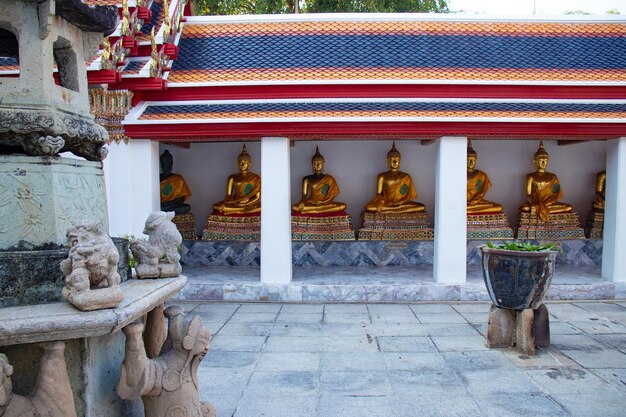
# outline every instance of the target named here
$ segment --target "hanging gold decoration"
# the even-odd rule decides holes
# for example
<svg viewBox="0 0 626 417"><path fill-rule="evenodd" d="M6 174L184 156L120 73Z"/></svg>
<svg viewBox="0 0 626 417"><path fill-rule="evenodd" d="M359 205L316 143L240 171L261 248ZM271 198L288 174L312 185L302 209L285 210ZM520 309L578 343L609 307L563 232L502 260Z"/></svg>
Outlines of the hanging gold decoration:
<svg viewBox="0 0 626 417"><path fill-rule="evenodd" d="M133 92L128 90L111 90L101 87L91 87L89 90L89 96L91 111L95 118L95 121L106 129L109 133L109 144L113 141L119 144L123 140L126 145L130 139L126 136L122 122L125 117L132 108L132 102Z"/></svg>

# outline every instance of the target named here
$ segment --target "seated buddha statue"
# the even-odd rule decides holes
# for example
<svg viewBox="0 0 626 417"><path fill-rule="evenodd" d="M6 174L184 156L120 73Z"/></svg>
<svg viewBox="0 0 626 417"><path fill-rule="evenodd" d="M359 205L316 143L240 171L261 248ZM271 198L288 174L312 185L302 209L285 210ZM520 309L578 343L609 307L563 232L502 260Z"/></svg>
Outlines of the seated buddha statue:
<svg viewBox="0 0 626 417"><path fill-rule="evenodd" d="M261 178L257 175L249 171L251 164L251 159L244 144L242 151L238 157L238 161L239 173L228 176L226 196L224 200L213 205L214 210L225 215L236 214L256 214L261 212Z"/></svg>
<svg viewBox="0 0 626 417"><path fill-rule="evenodd" d="M172 173L173 161L173 157L169 151L165 150L160 156L161 173L160 176L160 195L161 211L173 211L177 214L183 214L190 211L190 206L183 202L192 194L186 182L182 176L178 174Z"/></svg>
<svg viewBox="0 0 626 417"><path fill-rule="evenodd" d="M603 172L598 173L596 177L595 186L595 191L596 197L593 203L593 209L597 211L604 211L605 205L605 198L606 176L606 171L601 171Z"/></svg>
<svg viewBox="0 0 626 417"><path fill-rule="evenodd" d="M484 199L484 196L491 186L490 180L485 172L475 169L477 158L477 152L472 148L470 140L468 141L467 160L467 214L474 214L497 213L502 213L503 209L501 205Z"/></svg>
<svg viewBox="0 0 626 417"><path fill-rule="evenodd" d="M563 195L558 178L555 174L546 171L549 157L541 142L539 148L534 155L533 161L536 168L535 172L531 173L526 176L526 187L527 201L518 209L522 212L534 214L538 214L543 221L548 221L550 214L566 213L572 211L572 206L558 201Z"/></svg>
<svg viewBox="0 0 626 417"><path fill-rule="evenodd" d="M311 162L312 164L313 174L304 177L302 181L302 195L300 201L292 206L292 211L296 213L313 213L317 214L321 213L342 212L347 206L343 203L333 201L340 191L337 183L332 175L323 173L325 160L316 146L316 152L312 158Z"/></svg>
<svg viewBox="0 0 626 417"><path fill-rule="evenodd" d="M425 211L425 205L411 200L418 197L411 178L409 174L399 171L401 156L394 143L387 155L387 161L389 170L378 175L377 180L377 189L376 196L365 206L365 211L369 212L390 213L413 213Z"/></svg>

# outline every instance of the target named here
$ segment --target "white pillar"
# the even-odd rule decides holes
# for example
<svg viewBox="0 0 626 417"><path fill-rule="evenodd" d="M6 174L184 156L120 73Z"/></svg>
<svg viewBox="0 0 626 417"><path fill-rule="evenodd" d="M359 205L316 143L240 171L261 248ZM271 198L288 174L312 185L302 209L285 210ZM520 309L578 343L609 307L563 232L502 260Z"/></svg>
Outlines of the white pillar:
<svg viewBox="0 0 626 417"><path fill-rule="evenodd" d="M435 201L435 227L433 273L437 283L462 283L466 281L466 253L467 249L466 228L467 142L466 137L442 137L437 140L436 182Z"/></svg>
<svg viewBox="0 0 626 417"><path fill-rule="evenodd" d="M606 188L603 240L602 269L602 277L615 282L626 282L626 193L626 136L618 139L607 141Z"/></svg>
<svg viewBox="0 0 626 417"><path fill-rule="evenodd" d="M109 147L109 154L104 161L104 168L109 214L109 235L114 236L133 235L138 238L142 236L145 220L151 212L159 210L160 204L159 175L159 146L156 141L132 139L128 145L112 143Z"/></svg>
<svg viewBox="0 0 626 417"><path fill-rule="evenodd" d="M288 138L274 137L267 137L261 139L261 177L262 181L261 204L261 283L286 284L291 282L292 276L291 208L290 163L290 144Z"/></svg>

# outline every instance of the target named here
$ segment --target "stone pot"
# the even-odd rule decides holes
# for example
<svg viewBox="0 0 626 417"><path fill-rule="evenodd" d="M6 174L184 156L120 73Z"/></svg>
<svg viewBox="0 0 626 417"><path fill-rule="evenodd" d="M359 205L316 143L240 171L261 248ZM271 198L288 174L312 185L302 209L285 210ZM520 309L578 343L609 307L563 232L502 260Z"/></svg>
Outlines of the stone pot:
<svg viewBox="0 0 626 417"><path fill-rule="evenodd" d="M534 309L538 308L549 288L553 275L557 251L530 252L499 249L493 249L483 245L481 249L482 255L483 275L488 292L493 303L497 307L515 310L521 310L529 308Z"/></svg>

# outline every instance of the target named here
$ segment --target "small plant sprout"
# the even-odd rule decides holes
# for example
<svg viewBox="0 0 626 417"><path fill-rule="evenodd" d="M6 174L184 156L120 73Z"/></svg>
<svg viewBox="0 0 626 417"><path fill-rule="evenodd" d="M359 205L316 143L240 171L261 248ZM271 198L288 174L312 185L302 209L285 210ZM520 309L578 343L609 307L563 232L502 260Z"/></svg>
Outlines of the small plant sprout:
<svg viewBox="0 0 626 417"><path fill-rule="evenodd" d="M494 244L493 242L489 242L486 246L492 249L496 249L516 251L535 252L543 252L555 250L560 250L560 242L550 243L546 244L542 241L538 244L534 244L528 241L524 242L517 242L513 241L511 242L505 242L498 244Z"/></svg>

